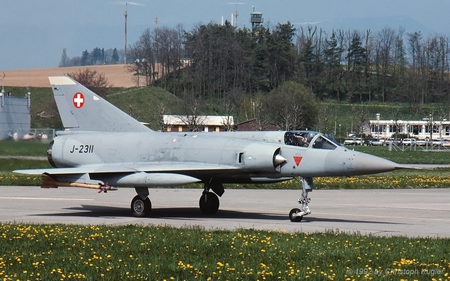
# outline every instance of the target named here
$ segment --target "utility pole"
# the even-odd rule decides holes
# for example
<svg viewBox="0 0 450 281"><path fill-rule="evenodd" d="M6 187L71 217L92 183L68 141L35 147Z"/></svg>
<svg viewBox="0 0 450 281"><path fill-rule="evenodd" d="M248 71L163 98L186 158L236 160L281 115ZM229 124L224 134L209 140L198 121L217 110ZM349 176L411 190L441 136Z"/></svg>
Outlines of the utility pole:
<svg viewBox="0 0 450 281"><path fill-rule="evenodd" d="M126 8L124 13L125 23L124 41L124 64L127 64L127 58L126 60L127 52L127 15L128 17L127 8L128 2L125 2Z"/></svg>
<svg viewBox="0 0 450 281"><path fill-rule="evenodd" d="M117 4L125 4L126 6L126 8L123 15L124 15L125 23L124 41L124 64L127 64L127 19L128 15L127 8L128 4L136 6L143 6L145 5L135 2L121 2Z"/></svg>

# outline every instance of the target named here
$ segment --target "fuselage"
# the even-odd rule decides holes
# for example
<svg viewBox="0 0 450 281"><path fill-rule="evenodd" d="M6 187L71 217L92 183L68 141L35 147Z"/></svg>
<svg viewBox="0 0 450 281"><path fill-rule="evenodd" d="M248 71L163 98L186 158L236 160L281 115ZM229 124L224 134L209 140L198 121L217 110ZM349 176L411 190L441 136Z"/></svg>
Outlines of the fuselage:
<svg viewBox="0 0 450 281"><path fill-rule="evenodd" d="M192 163L217 165L225 167L216 175L209 171L208 177L220 178L222 182L248 182L250 177L255 181L282 180L298 176L306 177L325 176L348 176L377 173L391 171L398 167L396 163L378 157L348 149L320 133L309 131L236 132L218 133L164 133L156 132L120 133L70 132L65 131L59 133L49 148L48 153L49 161L56 167L77 167L85 165L103 164L116 164L127 165L163 163L167 164ZM188 174L202 178L202 172L194 172Z"/></svg>

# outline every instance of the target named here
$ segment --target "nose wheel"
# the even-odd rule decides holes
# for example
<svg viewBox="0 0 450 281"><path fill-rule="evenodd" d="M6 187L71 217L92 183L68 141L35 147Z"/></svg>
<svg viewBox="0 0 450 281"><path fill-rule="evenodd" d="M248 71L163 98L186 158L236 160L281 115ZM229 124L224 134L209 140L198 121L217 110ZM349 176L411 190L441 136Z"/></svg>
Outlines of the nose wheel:
<svg viewBox="0 0 450 281"><path fill-rule="evenodd" d="M300 216L301 210L297 208L295 208L291 210L289 214L289 218L291 222L301 222L301 221L303 217L301 214Z"/></svg>

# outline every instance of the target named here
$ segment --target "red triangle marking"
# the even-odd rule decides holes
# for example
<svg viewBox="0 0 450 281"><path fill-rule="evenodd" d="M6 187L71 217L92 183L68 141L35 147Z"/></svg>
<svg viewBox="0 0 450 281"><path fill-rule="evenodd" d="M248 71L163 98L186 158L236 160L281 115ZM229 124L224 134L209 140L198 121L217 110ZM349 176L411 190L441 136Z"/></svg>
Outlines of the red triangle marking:
<svg viewBox="0 0 450 281"><path fill-rule="evenodd" d="M301 156L293 156L294 160L296 164L296 166L300 166L299 165L303 157Z"/></svg>

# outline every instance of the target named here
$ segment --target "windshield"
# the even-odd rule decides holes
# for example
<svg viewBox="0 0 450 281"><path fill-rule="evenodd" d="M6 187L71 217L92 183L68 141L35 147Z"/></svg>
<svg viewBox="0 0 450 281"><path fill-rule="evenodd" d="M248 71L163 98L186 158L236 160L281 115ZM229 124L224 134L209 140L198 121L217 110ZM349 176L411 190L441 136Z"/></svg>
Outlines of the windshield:
<svg viewBox="0 0 450 281"><path fill-rule="evenodd" d="M334 150L338 145L333 138L329 139L325 136L319 133L310 131L287 131L284 136L284 141L286 145L298 146L303 147L309 147L312 142L312 148L319 149L327 149Z"/></svg>
<svg viewBox="0 0 450 281"><path fill-rule="evenodd" d="M320 149L325 149L332 150L336 149L337 145L333 142L322 135L320 135L314 140L313 144L313 148Z"/></svg>

